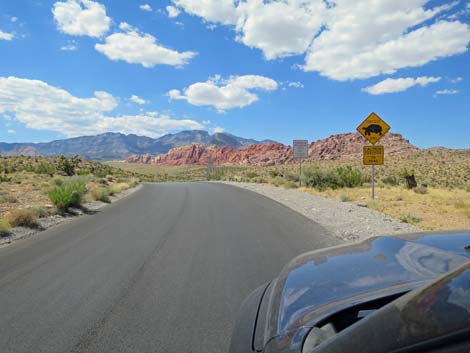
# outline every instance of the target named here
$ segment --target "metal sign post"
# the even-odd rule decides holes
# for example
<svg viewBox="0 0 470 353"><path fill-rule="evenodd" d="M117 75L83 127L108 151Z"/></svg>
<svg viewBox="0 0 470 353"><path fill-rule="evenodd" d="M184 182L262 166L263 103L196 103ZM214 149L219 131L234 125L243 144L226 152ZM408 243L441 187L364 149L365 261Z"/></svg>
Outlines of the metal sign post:
<svg viewBox="0 0 470 353"><path fill-rule="evenodd" d="M308 141L306 140L294 140L293 143L293 154L294 158L298 158L300 162L299 165L299 187L301 186L302 166L302 159L307 158L308 158Z"/></svg>
<svg viewBox="0 0 470 353"><path fill-rule="evenodd" d="M387 134L391 127L375 113L371 113L357 128L357 131L373 145L373 146L364 146L363 157L363 164L372 166L371 180L372 190L372 199L375 199L375 165L384 165L384 146L375 146L375 145L383 136Z"/></svg>
<svg viewBox="0 0 470 353"><path fill-rule="evenodd" d="M363 151L363 165L372 165L372 199L376 198L375 197L375 165L384 165L384 146L378 145L371 146L364 146Z"/></svg>

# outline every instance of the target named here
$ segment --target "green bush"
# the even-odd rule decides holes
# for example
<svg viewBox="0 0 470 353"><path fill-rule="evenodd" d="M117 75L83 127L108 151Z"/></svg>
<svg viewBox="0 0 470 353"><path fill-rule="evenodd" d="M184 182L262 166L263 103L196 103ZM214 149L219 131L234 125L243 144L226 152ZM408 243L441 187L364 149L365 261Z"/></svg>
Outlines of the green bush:
<svg viewBox="0 0 470 353"><path fill-rule="evenodd" d="M400 183L400 178L395 176L387 176L382 179L382 182L387 185L396 186L398 186Z"/></svg>
<svg viewBox="0 0 470 353"><path fill-rule="evenodd" d="M416 224L422 221L423 220L419 217L411 213L402 213L400 216L400 220L405 223L414 224Z"/></svg>
<svg viewBox="0 0 470 353"><path fill-rule="evenodd" d="M38 228L39 224L37 220L38 216L36 211L32 209L16 209L7 214L6 219L9 224L14 227L19 227Z"/></svg>
<svg viewBox="0 0 470 353"><path fill-rule="evenodd" d="M353 168L349 166L345 167L340 167L336 169L336 173L338 174L340 180L340 184L339 187L350 187L348 188L359 186L363 184L364 178L361 171Z"/></svg>
<svg viewBox="0 0 470 353"><path fill-rule="evenodd" d="M56 170L54 166L49 163L46 163L42 162L44 163L39 163L34 170L35 173L40 174L46 174L52 176L55 172Z"/></svg>
<svg viewBox="0 0 470 353"><path fill-rule="evenodd" d="M76 180L71 180L63 183L63 185L57 187L49 193L49 197L51 201L58 210L62 212L66 211L69 207L80 207L84 196L87 191L86 185L84 181Z"/></svg>
<svg viewBox="0 0 470 353"><path fill-rule="evenodd" d="M256 172L250 171L246 173L247 178L252 179L258 177L258 174Z"/></svg>
<svg viewBox="0 0 470 353"><path fill-rule="evenodd" d="M362 185L364 178L361 171L348 166L349 167L340 167L333 170L325 170L318 168L304 168L302 175L302 181L304 185L322 190L328 188L336 189L346 187L354 187Z"/></svg>
<svg viewBox="0 0 470 353"><path fill-rule="evenodd" d="M80 164L81 160L78 156L75 156L71 158L67 158L64 156L60 156L57 162L57 167L56 165L57 170L58 170L67 176L72 176L76 174L76 170Z"/></svg>
<svg viewBox="0 0 470 353"><path fill-rule="evenodd" d="M0 219L0 237L6 237L10 235L11 233L11 225L6 220Z"/></svg>
<svg viewBox="0 0 470 353"><path fill-rule="evenodd" d="M280 175L280 172L276 169L271 169L270 171L269 169L269 173L268 171L270 177L273 178L274 178Z"/></svg>

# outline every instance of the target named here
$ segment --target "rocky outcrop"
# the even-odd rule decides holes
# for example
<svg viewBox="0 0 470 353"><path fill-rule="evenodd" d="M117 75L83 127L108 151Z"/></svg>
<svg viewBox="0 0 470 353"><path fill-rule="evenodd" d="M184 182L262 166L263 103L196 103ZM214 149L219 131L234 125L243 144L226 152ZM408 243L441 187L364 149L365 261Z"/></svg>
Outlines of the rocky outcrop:
<svg viewBox="0 0 470 353"><path fill-rule="evenodd" d="M292 147L277 143L272 143L267 145L253 144L241 150L226 146L220 147L212 145L208 146L201 144L192 144L172 149L167 153L156 156L147 154L130 156L126 161L130 163L139 163L174 166L185 165L207 165L210 158L214 165L237 165L270 166L290 163L294 161ZM332 135L328 138L311 143L309 147L309 160L340 160L358 158L362 155L363 146L369 143L358 133ZM385 146L385 154L391 154L419 150L399 134L388 134L379 142Z"/></svg>
<svg viewBox="0 0 470 353"><path fill-rule="evenodd" d="M370 145L360 133L346 133L333 135L325 139L311 143L309 147L309 158L313 160L340 160L356 158L362 156L363 150L363 146ZM411 151L418 149L400 135L395 133L388 133L376 144L384 146L385 152L387 155Z"/></svg>
<svg viewBox="0 0 470 353"><path fill-rule="evenodd" d="M193 144L173 149L167 153L158 156L144 155L134 155L127 158L127 162L175 166L182 165L207 165L210 158L214 165L245 165L268 166L289 163L292 159L292 148L279 143L273 143L268 145L261 145L253 144L242 150L235 149L231 147L206 146L201 144Z"/></svg>

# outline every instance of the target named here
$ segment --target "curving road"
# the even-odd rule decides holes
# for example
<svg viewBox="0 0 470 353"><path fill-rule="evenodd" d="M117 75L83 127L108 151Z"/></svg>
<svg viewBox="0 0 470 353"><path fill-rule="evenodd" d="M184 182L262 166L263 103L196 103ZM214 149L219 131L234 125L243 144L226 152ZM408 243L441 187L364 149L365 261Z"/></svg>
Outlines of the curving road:
<svg viewBox="0 0 470 353"><path fill-rule="evenodd" d="M221 184L207 183L170 184L146 184L140 190L93 215L75 219L44 232L39 236L0 249L0 352L5 353L75 352L184 353L222 353L227 351L232 325L242 300L255 288L274 277L292 257L309 250L338 243L325 229L286 207L252 192Z"/></svg>

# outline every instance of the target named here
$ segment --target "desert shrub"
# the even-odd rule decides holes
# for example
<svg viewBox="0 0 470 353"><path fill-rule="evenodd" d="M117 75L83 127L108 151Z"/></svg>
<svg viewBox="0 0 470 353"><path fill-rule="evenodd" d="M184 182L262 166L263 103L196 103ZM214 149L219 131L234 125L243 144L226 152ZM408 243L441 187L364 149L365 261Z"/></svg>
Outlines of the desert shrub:
<svg viewBox="0 0 470 353"><path fill-rule="evenodd" d="M111 202L110 197L111 192L110 192L109 188L97 188L96 191L94 198L95 200L100 201L107 203L109 203Z"/></svg>
<svg viewBox="0 0 470 353"><path fill-rule="evenodd" d="M284 184L285 183L285 179L281 178L283 177L278 176L273 178L270 181L270 183L277 187L278 187Z"/></svg>
<svg viewBox="0 0 470 353"><path fill-rule="evenodd" d="M304 168L301 178L303 184L308 187L312 187L320 189L325 189L330 187L335 189L339 183L338 175L335 174L330 171L323 170L318 168Z"/></svg>
<svg viewBox="0 0 470 353"><path fill-rule="evenodd" d="M470 192L470 183L469 183L465 185L464 188L465 191Z"/></svg>
<svg viewBox="0 0 470 353"><path fill-rule="evenodd" d="M0 193L0 204L5 203L17 203L18 201L18 200L15 196L5 193Z"/></svg>
<svg viewBox="0 0 470 353"><path fill-rule="evenodd" d="M348 166L349 167L340 167L333 170L325 170L318 168L304 168L302 175L302 181L304 185L322 190L323 189L330 188L335 189L345 187L354 187L362 185L364 178L361 171Z"/></svg>
<svg viewBox="0 0 470 353"><path fill-rule="evenodd" d="M0 220L0 237L6 237L10 235L11 233L11 226L7 220L1 219Z"/></svg>
<svg viewBox="0 0 470 353"><path fill-rule="evenodd" d="M140 179L138 178L130 178L127 182L127 183L130 187L131 188L135 187L136 186L140 183Z"/></svg>
<svg viewBox="0 0 470 353"><path fill-rule="evenodd" d="M7 176L3 174L0 174L0 182L9 182L13 179L12 178Z"/></svg>
<svg viewBox="0 0 470 353"><path fill-rule="evenodd" d="M413 189L415 193L422 194L426 194L428 191L427 187L422 185L420 186L418 186Z"/></svg>
<svg viewBox="0 0 470 353"><path fill-rule="evenodd" d="M207 179L216 181L225 180L225 177L228 170L224 167L216 167L218 168L214 168L214 170L210 173L208 173Z"/></svg>
<svg viewBox="0 0 470 353"><path fill-rule="evenodd" d="M340 201L343 202L349 202L353 200L348 196L349 195L343 194L341 195L340 196Z"/></svg>
<svg viewBox="0 0 470 353"><path fill-rule="evenodd" d="M398 186L400 183L400 178L395 176L387 176L383 178L382 181L384 184L394 186Z"/></svg>
<svg viewBox="0 0 470 353"><path fill-rule="evenodd" d="M41 162L43 163L39 163L34 169L34 172L38 174L44 174L52 176L56 170L54 166L49 163Z"/></svg>
<svg viewBox="0 0 470 353"><path fill-rule="evenodd" d="M34 209L16 209L7 214L6 219L11 226L15 227L22 226L22 227L35 228L40 227L37 220L38 216Z"/></svg>
<svg viewBox="0 0 470 353"><path fill-rule="evenodd" d="M280 174L279 170L275 169L270 169L269 172L268 171L270 177L273 178L274 178L280 175Z"/></svg>
<svg viewBox="0 0 470 353"><path fill-rule="evenodd" d="M62 178L55 178L51 180L51 184L55 186L59 186L59 187L63 185L64 183L64 179Z"/></svg>
<svg viewBox="0 0 470 353"><path fill-rule="evenodd" d="M256 177L258 178L254 178L252 181L252 182L257 183L265 183L267 182L265 178L261 177Z"/></svg>
<svg viewBox="0 0 470 353"><path fill-rule="evenodd" d="M297 183L293 181L288 181L288 180L284 182L283 186L288 189L294 189L298 188L298 184Z"/></svg>
<svg viewBox="0 0 470 353"><path fill-rule="evenodd" d="M109 188L110 192L110 195L114 195L115 194L120 193L125 190L129 189L131 187L126 183L122 183L122 182L120 183L111 185Z"/></svg>
<svg viewBox="0 0 470 353"><path fill-rule="evenodd" d="M33 209L36 214L38 218L44 218L50 215L50 212L46 209L42 207L34 207Z"/></svg>
<svg viewBox="0 0 470 353"><path fill-rule="evenodd" d="M67 176L72 176L76 174L76 170L78 167L81 160L78 156L75 156L71 158L67 158L64 156L60 156L57 162L57 167L56 165L57 170L61 172Z"/></svg>
<svg viewBox="0 0 470 353"><path fill-rule="evenodd" d="M361 171L357 169L353 169L350 165L346 167L340 167L336 169L336 173L337 173L340 179L340 187L354 187L362 185L364 179L363 175Z"/></svg>
<svg viewBox="0 0 470 353"><path fill-rule="evenodd" d="M63 185L57 187L49 193L49 197L51 201L58 210L62 212L67 210L70 207L80 207L84 196L87 191L87 188L85 182L77 179L75 180L70 180L63 183Z"/></svg>
<svg viewBox="0 0 470 353"><path fill-rule="evenodd" d="M256 172L250 171L246 173L246 177L250 179L252 179L258 177L258 174Z"/></svg>
<svg viewBox="0 0 470 353"><path fill-rule="evenodd" d="M416 224L422 221L423 220L419 217L411 213L402 213L400 216L400 220L405 223L414 224Z"/></svg>

